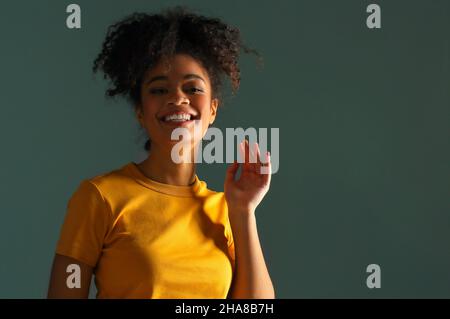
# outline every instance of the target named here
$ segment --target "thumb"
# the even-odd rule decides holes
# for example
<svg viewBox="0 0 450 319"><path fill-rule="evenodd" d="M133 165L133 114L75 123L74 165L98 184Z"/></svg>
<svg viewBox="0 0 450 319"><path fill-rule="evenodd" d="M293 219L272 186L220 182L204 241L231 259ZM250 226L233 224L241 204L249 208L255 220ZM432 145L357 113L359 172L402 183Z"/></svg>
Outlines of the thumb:
<svg viewBox="0 0 450 319"><path fill-rule="evenodd" d="M238 161L234 161L231 165L228 166L226 172L225 183L229 183L234 181L234 178L239 166L240 165L236 162Z"/></svg>

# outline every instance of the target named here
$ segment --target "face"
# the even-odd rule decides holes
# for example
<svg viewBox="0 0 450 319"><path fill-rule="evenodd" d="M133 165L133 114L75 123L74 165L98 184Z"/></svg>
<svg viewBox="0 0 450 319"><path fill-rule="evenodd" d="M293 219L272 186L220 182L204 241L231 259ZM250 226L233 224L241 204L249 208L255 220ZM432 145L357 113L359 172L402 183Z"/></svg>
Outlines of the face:
<svg viewBox="0 0 450 319"><path fill-rule="evenodd" d="M195 147L206 133L208 126L214 122L218 105L218 99L212 99L211 82L206 70L191 56L183 54L177 54L170 61L170 66L168 70L164 63L160 62L147 72L141 86L141 104L136 107L136 115L141 125L147 132L151 140L152 148L170 148L179 141L171 139L172 131L178 127L186 128L190 131L191 143ZM197 129L202 134L194 134L194 125Z"/></svg>

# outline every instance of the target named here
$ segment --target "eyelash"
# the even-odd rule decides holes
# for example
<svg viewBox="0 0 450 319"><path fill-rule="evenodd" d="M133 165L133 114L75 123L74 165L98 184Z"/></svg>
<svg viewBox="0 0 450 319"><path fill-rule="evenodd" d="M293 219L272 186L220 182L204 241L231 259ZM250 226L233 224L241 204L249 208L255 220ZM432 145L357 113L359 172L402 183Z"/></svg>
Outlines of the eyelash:
<svg viewBox="0 0 450 319"><path fill-rule="evenodd" d="M195 90L195 92L203 92L203 90L198 88L192 87L194 88L189 89L191 90Z"/></svg>
<svg viewBox="0 0 450 319"><path fill-rule="evenodd" d="M161 94L161 91L167 91L166 89L160 88L154 88L156 89L151 89L150 92L152 94ZM205 92L201 89L194 87L189 89L188 90L188 91L195 94L195 93L202 92L202 93Z"/></svg>

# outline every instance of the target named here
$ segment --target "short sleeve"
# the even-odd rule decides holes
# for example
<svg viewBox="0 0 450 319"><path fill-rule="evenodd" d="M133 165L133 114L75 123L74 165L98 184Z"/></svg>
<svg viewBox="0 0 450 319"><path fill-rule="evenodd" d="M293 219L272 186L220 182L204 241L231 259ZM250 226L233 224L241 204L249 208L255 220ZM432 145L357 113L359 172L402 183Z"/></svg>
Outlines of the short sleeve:
<svg viewBox="0 0 450 319"><path fill-rule="evenodd" d="M68 202L66 214L60 233L60 236L57 244L56 253L61 255L68 256L85 263L95 268L102 251L104 239L110 227L111 221L111 212L104 198L96 186L88 180L83 180Z"/></svg>
<svg viewBox="0 0 450 319"><path fill-rule="evenodd" d="M235 249L234 242L232 242L228 247L228 249L231 259L235 260Z"/></svg>
<svg viewBox="0 0 450 319"><path fill-rule="evenodd" d="M232 230L230 223L227 216L227 226L226 224L227 229L226 234L227 232L227 239L228 251L231 258L231 259L235 260L235 252L234 241L233 237Z"/></svg>
<svg viewBox="0 0 450 319"><path fill-rule="evenodd" d="M235 253L234 240L231 226L228 214L228 206L225 197L224 193L222 191L222 208L225 212L225 235L227 239L228 254L233 261L235 260Z"/></svg>

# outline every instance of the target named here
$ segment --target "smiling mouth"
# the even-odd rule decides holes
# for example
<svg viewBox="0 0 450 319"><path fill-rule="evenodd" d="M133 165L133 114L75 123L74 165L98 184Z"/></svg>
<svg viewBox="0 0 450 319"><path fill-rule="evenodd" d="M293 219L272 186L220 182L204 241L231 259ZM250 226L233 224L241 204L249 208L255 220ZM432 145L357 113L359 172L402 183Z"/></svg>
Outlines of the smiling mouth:
<svg viewBox="0 0 450 319"><path fill-rule="evenodd" d="M168 123L179 123L190 122L196 120L200 118L200 116L195 116L191 114L187 113L173 113L175 114L170 114L162 117L159 119L163 122Z"/></svg>

